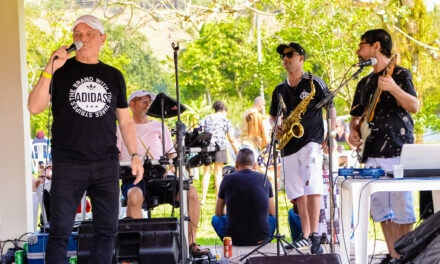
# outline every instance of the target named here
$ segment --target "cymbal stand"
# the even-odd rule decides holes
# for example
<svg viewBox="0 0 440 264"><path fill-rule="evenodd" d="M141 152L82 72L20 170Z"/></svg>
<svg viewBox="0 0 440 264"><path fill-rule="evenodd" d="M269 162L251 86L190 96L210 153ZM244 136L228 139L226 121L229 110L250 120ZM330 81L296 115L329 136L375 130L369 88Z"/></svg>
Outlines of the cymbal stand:
<svg viewBox="0 0 440 264"><path fill-rule="evenodd" d="M184 137L185 129L184 125L181 121L181 116L180 95L178 77L178 53L179 47L178 43L172 43L171 45L174 51L175 76L176 82L177 109L177 115L176 130L177 152L177 174L175 174L179 176L179 183L180 209L180 229L181 263L189 263L188 254L189 256L188 247L186 242L185 229L185 221L190 220L185 215L185 210L183 206L187 204L185 195L184 194L184 171L183 167L184 161Z"/></svg>

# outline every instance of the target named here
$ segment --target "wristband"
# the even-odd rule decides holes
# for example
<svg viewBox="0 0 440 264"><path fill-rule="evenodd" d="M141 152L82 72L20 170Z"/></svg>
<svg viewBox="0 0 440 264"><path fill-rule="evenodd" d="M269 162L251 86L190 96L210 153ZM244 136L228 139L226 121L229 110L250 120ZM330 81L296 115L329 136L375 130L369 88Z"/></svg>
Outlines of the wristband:
<svg viewBox="0 0 440 264"><path fill-rule="evenodd" d="M42 76L46 77L47 79L51 79L52 77L52 75L48 73L47 74L44 70L42 73Z"/></svg>
<svg viewBox="0 0 440 264"><path fill-rule="evenodd" d="M135 156L136 156L141 160L142 160L140 155L137 153L132 153L131 155L131 159L132 161Z"/></svg>

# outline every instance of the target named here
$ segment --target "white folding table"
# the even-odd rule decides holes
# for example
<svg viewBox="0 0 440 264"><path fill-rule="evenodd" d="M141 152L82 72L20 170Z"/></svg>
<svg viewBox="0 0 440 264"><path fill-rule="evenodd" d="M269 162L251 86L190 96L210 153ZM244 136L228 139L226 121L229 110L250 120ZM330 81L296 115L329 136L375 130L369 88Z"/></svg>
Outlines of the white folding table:
<svg viewBox="0 0 440 264"><path fill-rule="evenodd" d="M374 179L358 179L338 177L337 182L340 192L340 214L341 220L340 249L340 257L344 264L349 264L350 249L351 225L353 215L355 258L355 264L364 264L368 263L368 234L370 210L370 197L372 193L384 191L408 191L433 190L434 211L440 210L440 178L425 178L409 179L405 178L401 179L386 178Z"/></svg>

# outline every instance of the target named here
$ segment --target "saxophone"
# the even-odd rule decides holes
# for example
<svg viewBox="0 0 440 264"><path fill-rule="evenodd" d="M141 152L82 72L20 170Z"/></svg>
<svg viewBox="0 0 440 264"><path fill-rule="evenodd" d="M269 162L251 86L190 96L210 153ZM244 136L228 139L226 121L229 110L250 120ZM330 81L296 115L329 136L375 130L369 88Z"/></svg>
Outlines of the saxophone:
<svg viewBox="0 0 440 264"><path fill-rule="evenodd" d="M293 137L300 138L304 135L304 129L300 122L301 122L301 116L305 113L310 102L313 98L315 94L315 88L312 77L309 70L309 75L310 81L311 91L308 97L304 98L283 122L282 127L282 135L276 139L280 140L277 146L277 150L282 150Z"/></svg>

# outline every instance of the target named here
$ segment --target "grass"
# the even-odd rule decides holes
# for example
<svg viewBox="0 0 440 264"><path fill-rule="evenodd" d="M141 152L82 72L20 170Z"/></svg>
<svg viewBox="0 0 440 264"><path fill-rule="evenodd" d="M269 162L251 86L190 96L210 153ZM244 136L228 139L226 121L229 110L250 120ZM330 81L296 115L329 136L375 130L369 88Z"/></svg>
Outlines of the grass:
<svg viewBox="0 0 440 264"><path fill-rule="evenodd" d="M213 177L211 177L210 187L208 193L206 204L201 206L201 214L197 236L197 242L202 245L219 245L223 243L217 236L211 225L211 219L215 212L215 195ZM286 196L284 191L278 193L279 205L278 209L280 217L279 216L280 233L286 237L288 241L291 241L290 234L290 230L288 224L288 210L292 207ZM385 240L381 229L380 223L374 223L370 217L369 224L369 240ZM170 205L160 205L152 211L152 217L171 217L172 208ZM418 192L415 192L415 212L418 221L419 219L419 197ZM197 188L199 195L199 200L201 200L201 177L200 180L194 180L193 185ZM174 212L174 216L179 217L179 211L177 208ZM414 227L418 224L417 222Z"/></svg>
<svg viewBox="0 0 440 264"><path fill-rule="evenodd" d="M215 193L213 179L212 175L205 205L201 205L201 213L197 235L197 242L202 245L219 245L223 243L218 237L211 225L211 219L215 212ZM291 207L290 202L288 201L284 191L278 193L279 205L279 216L280 234L284 235L290 242L290 232L288 224L288 211ZM156 207L152 212L152 217L171 217L172 206L166 204ZM202 178L199 180L194 180L193 185L197 188L199 196L199 200L201 200ZM174 216L179 217L179 211L177 208L174 212Z"/></svg>

